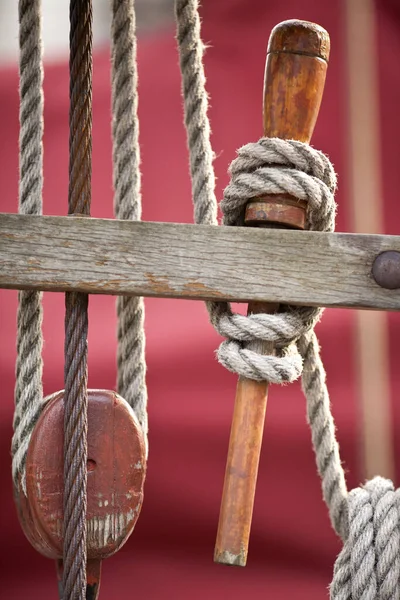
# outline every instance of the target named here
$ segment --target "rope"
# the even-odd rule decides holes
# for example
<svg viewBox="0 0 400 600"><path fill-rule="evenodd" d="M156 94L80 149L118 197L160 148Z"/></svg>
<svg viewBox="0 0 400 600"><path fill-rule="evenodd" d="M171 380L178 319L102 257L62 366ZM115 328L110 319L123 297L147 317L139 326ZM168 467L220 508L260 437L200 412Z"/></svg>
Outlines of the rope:
<svg viewBox="0 0 400 600"><path fill-rule="evenodd" d="M348 513L349 529L343 548L336 561L333 580L330 590L331 600L398 600L400 593L400 515L399 490L395 491L391 481L377 477L360 488L352 490L348 497Z"/></svg>
<svg viewBox="0 0 400 600"><path fill-rule="evenodd" d="M336 562L330 593L331 600L398 600L400 596L400 490L395 491L392 483L379 477L348 493L341 463L324 371L314 327L322 313L321 309L285 307L275 315L255 314L247 317L233 313L228 303L207 303L212 324L227 340L221 346L217 355L220 362L230 370L253 379L284 383L302 375L302 387L307 403L307 414L324 499L328 507L332 526L345 544ZM257 143L244 146L230 167L231 179L221 204L225 225L242 225L244 208L250 199L267 194L286 193L308 202L306 228L317 231L330 231L334 229L335 206L333 195L336 185L336 176L328 158L303 143L263 138ZM182 73L185 114L191 169L196 223L214 222L216 212L211 157L210 131L206 114L207 98L205 91L197 0L176 0L177 35ZM278 357L261 356L245 347L255 340L274 342Z"/></svg>
<svg viewBox="0 0 400 600"><path fill-rule="evenodd" d="M20 149L19 162L20 179L19 186L19 212L23 214L38 215L42 214L43 160L43 87L42 49L41 28L41 0L20 0L18 5L19 15L19 40L20 50L19 63L20 85L20 126L19 145ZM43 390L42 385L42 314L41 292L23 291L18 294L16 379L15 394L14 433L12 441L12 473L15 487L20 479L25 491L25 465L30 436L42 409Z"/></svg>
<svg viewBox="0 0 400 600"><path fill-rule="evenodd" d="M336 175L327 157L309 146L298 142L271 138L263 138L257 143L248 144L238 151L238 156L232 163L230 169L231 181L224 193L224 198L221 204L225 225L235 225L243 223L243 212L248 201L255 197L268 194L285 193L307 202L306 228L319 231L333 231L336 205L333 194L336 186ZM321 309L289 307L278 315L254 315L250 317L232 315L228 303L212 305L210 314L212 322L219 332L228 337L218 350L217 359L228 369L243 376L261 381L267 380L273 383L284 383L294 381L302 374L302 361L296 343L300 336L313 328L322 314ZM276 356L266 356L258 353L248 347L254 339L274 342L279 351Z"/></svg>
<svg viewBox="0 0 400 600"><path fill-rule="evenodd" d="M112 0L112 116L114 183L115 192L114 205L115 215L117 219L136 220L141 219L140 168L139 127L137 115L138 98L137 93L137 69L134 0ZM139 297L121 296L117 300L118 328L117 332L118 342L117 358L118 370L118 391L134 410L146 439L148 430L147 411L147 393L145 379L146 367L145 363L144 308L143 299Z"/></svg>
<svg viewBox="0 0 400 600"><path fill-rule="evenodd" d="M200 22L197 0L175 0L175 12L177 24L177 38L179 50L184 106L185 123L188 141L195 223L217 225L217 203L215 195L215 180L212 162L214 156L210 141L210 126L207 114L208 100L205 85L205 78L203 62L204 47L200 35Z"/></svg>
<svg viewBox="0 0 400 600"><path fill-rule="evenodd" d="M63 600L83 600L86 596L86 501L87 473L87 371L88 295L80 293L66 293L65 341L64 443L64 495ZM92 90L92 9L91 0L71 0L70 5L70 156L69 179L69 214L89 215L91 196L91 140L92 118L91 112Z"/></svg>

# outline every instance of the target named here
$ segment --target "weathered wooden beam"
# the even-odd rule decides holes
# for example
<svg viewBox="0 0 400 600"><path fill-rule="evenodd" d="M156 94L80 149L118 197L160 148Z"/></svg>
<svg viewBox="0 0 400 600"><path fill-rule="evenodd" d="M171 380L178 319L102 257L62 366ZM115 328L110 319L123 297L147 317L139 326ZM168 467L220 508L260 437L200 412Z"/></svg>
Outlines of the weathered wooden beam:
<svg viewBox="0 0 400 600"><path fill-rule="evenodd" d="M380 288L371 277L371 268L376 255L385 250L400 251L400 236L366 235L188 225L184 224L121 221L78 217L28 216L0 213L0 288L58 291L79 291L96 294L126 294L206 300L255 301L331 307L350 307L400 310L400 291Z"/></svg>

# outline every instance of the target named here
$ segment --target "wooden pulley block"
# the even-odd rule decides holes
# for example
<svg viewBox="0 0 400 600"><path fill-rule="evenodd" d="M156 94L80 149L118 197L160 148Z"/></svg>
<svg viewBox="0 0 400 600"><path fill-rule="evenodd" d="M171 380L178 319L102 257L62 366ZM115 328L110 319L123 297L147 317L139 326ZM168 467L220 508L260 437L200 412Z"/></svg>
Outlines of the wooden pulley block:
<svg viewBox="0 0 400 600"><path fill-rule="evenodd" d="M146 450L142 431L132 410L125 400L116 393L108 390L88 390L88 418L87 503L87 538L88 584L91 576L97 580L100 576L100 561L115 553L125 543L135 527L143 501L143 488L146 470ZM64 413L63 391L59 391L50 397L32 433L26 461L26 496L20 484L14 492L21 525L25 534L36 550L48 557L59 561L59 572L62 568L63 542L63 428Z"/></svg>

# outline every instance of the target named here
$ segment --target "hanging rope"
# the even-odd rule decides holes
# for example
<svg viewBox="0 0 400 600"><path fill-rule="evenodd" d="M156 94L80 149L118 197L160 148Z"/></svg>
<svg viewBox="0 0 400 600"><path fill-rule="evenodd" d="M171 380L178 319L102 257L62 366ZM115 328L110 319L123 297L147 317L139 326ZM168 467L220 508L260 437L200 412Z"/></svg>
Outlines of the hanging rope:
<svg viewBox="0 0 400 600"><path fill-rule="evenodd" d="M115 192L114 207L116 219L141 220L140 168L139 127L137 113L138 98L137 93L137 69L134 0L112 0L112 116L114 183ZM118 329L117 333L118 339L117 361L118 365L118 391L130 405L134 411L142 428L146 441L148 428L147 413L147 393L145 379L146 367L145 363L144 308L143 298L138 297L123 296L117 298Z"/></svg>
<svg viewBox="0 0 400 600"><path fill-rule="evenodd" d="M88 295L69 291L66 295L65 335L65 382L64 405L64 467L63 600L84 600L86 596L86 499L87 477L87 367ZM92 101L92 7L91 0L71 0L70 5L70 147L68 212L72 215L89 215L91 199Z"/></svg>
<svg viewBox="0 0 400 600"><path fill-rule="evenodd" d="M328 507L333 528L345 543L336 563L330 594L331 600L398 600L400 593L400 491L394 491L393 483L379 477L348 493L340 458L323 365L320 356L318 342L313 329L320 317L322 310L287 306L279 314L246 316L233 314L228 303L208 303L212 323L220 333L228 338L218 350L218 359L228 369L250 378L281 383L292 381L301 375L318 472L321 477L323 496ZM308 202L307 229L331 232L334 228L335 204L333 198L336 180L332 166L324 155L299 142L263 138L259 142L242 147L230 169L232 180L226 190L221 204L225 225L242 225L243 209L249 199L267 194L287 193ZM216 208L211 160L212 154L207 116L207 100L202 62L202 48L197 0L176 0L177 35L182 73L185 114L191 169L196 223L214 223ZM259 356L245 347L255 339L275 342L278 357Z"/></svg>
<svg viewBox="0 0 400 600"><path fill-rule="evenodd" d="M200 35L200 20L198 10L198 2L194 0L175 0L175 11L177 26L177 34L184 101L185 124L187 132L194 211L194 217L196 224L217 225L217 203L215 195L215 180L213 168L213 153L210 141L210 126L207 114L208 100L205 85L205 78L203 62L204 47Z"/></svg>
<svg viewBox="0 0 400 600"><path fill-rule="evenodd" d="M19 214L42 215L43 159L43 87L42 49L41 28L41 0L20 0L18 5L19 15L19 36L20 54L19 59L20 91L19 184ZM42 293L22 290L18 295L16 384L15 393L14 433L12 443L12 472L15 486L20 478L25 491L25 461L31 433L42 409L43 396L42 381Z"/></svg>

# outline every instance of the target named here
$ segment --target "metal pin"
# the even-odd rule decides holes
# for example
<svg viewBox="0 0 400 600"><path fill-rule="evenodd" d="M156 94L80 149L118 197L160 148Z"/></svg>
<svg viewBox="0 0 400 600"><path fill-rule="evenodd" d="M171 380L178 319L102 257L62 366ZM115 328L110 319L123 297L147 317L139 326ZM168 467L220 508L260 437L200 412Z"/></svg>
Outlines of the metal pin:
<svg viewBox="0 0 400 600"><path fill-rule="evenodd" d="M378 255L375 260L372 267L372 275L376 283L381 287L387 289L400 289L400 252L394 251L385 251Z"/></svg>

